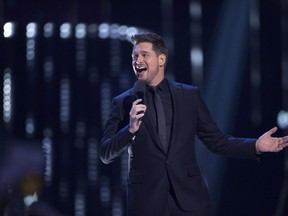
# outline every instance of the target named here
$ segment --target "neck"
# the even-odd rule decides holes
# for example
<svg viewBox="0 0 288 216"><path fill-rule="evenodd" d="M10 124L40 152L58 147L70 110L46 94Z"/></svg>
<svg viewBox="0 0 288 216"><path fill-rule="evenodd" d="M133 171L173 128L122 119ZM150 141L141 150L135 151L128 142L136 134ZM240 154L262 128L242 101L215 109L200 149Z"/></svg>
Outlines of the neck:
<svg viewBox="0 0 288 216"><path fill-rule="evenodd" d="M152 82L147 84L149 86L153 87L158 85L163 81L165 77L163 75L163 77L156 80Z"/></svg>

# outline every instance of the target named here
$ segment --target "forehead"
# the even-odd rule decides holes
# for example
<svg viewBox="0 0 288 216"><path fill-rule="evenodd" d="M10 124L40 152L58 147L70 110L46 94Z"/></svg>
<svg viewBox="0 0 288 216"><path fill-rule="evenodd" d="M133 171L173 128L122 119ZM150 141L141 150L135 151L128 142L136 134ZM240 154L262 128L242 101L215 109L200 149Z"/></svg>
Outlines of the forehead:
<svg viewBox="0 0 288 216"><path fill-rule="evenodd" d="M153 51L154 52L152 48L153 48L153 47L152 43L148 42L141 42L141 43L134 45L133 49L133 53L144 52L149 52Z"/></svg>

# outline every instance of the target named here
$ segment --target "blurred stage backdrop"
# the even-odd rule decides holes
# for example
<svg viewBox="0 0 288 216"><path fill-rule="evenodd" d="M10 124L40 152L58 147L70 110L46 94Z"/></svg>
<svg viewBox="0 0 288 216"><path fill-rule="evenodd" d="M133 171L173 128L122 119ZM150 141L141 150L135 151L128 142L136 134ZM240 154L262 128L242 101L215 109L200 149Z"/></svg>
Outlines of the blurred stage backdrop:
<svg viewBox="0 0 288 216"><path fill-rule="evenodd" d="M287 135L288 117L288 0L151 0L141 1L124 0L38 0L0 0L0 44L1 98L0 183L0 212L8 211L12 216L22 215L20 209L26 208L22 198L36 190L40 204L39 210L51 211L50 215L85 216L118 216L125 215L125 192L127 169L127 154L111 165L103 165L98 157L99 144L105 122L108 116L112 97L131 87L135 80L131 65L131 45L128 37L137 32L152 31L162 35L166 41L170 51L167 72L167 77L173 80L199 86L212 114L224 132L243 137L257 137L277 124L280 128L276 136ZM213 216L277 216L288 215L287 157L285 150L278 154L263 154L260 163L217 156L209 153L201 143L197 142L199 164L210 191L213 204Z"/></svg>

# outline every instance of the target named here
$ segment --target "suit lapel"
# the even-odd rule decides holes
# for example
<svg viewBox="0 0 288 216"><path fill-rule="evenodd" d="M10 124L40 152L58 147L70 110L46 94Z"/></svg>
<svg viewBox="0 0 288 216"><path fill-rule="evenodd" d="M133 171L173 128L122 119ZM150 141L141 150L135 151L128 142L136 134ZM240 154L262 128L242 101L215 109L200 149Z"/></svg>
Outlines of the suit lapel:
<svg viewBox="0 0 288 216"><path fill-rule="evenodd" d="M171 93L172 102L173 110L173 120L171 132L171 137L170 137L168 153L169 155L169 152L174 152L173 148L177 147L175 145L175 144L179 134L179 128L181 124L181 114L179 110L179 105L181 105L182 104L180 100L179 94L181 91L181 85L178 83L176 83L169 81L169 85Z"/></svg>
<svg viewBox="0 0 288 216"><path fill-rule="evenodd" d="M181 106L181 98L179 94L182 91L181 84L170 81L168 81L169 87L171 92L171 96L173 111L173 120L171 132L171 137L170 137L168 150L166 150L163 146L157 133L157 130L153 123L151 114L150 113L148 109L147 108L147 113L143 119L143 122L145 126L149 132L152 138L156 144L162 151L165 154L169 154L169 152L174 152L173 148L178 147L175 145L177 138L178 140L179 131L181 124L181 115L179 106ZM147 101L144 101L145 104L147 104Z"/></svg>
<svg viewBox="0 0 288 216"><path fill-rule="evenodd" d="M179 108L179 107L182 103L180 102L181 98L178 93L181 93L182 89L180 84L170 81L168 81L169 86L171 93L172 106L173 114L173 120L171 132L171 137L170 137L168 150L165 149L161 143L160 139L157 133L157 130L152 121L152 118L150 113L148 109L147 110L147 115L143 118L143 122L145 126L149 132L152 138L160 149L161 149L164 154L169 154L169 152L174 152L172 148L178 147L175 144L179 134L179 128L181 124L181 114Z"/></svg>

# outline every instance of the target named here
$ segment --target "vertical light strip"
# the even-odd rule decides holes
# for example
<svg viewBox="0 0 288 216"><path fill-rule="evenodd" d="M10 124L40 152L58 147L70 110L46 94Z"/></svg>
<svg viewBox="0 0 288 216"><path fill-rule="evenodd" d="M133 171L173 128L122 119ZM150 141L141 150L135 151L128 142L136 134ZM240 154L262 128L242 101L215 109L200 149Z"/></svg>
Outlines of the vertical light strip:
<svg viewBox="0 0 288 216"><path fill-rule="evenodd" d="M59 113L61 130L63 133L67 133L69 129L70 115L70 110L71 92L70 81L68 78L64 77L61 79L60 86L60 111Z"/></svg>
<svg viewBox="0 0 288 216"><path fill-rule="evenodd" d="M112 93L111 84L108 82L103 82L101 86L100 95L101 93L101 115L102 129L104 129L109 116L109 113L111 105L111 97Z"/></svg>
<svg viewBox="0 0 288 216"><path fill-rule="evenodd" d="M174 32L173 19L174 15L173 14L173 0L161 0L162 16L162 27L163 37L165 40L167 44L169 51L168 56L169 67L168 65L167 70L165 73L168 78L173 80L174 78L174 52L174 45L173 30Z"/></svg>
<svg viewBox="0 0 288 216"><path fill-rule="evenodd" d="M250 52L251 60L250 58L251 63L250 66L251 72L250 76L251 86L251 120L254 125L257 126L261 123L262 119L261 110L261 84L260 61L260 27L259 4L259 0L254 0L256 1L250 1L250 20L249 18L250 26Z"/></svg>
<svg viewBox="0 0 288 216"><path fill-rule="evenodd" d="M286 135L288 135L288 13L287 15L288 7L288 0L281 0L281 24L282 52L282 96L283 110L279 112L278 117L278 126L283 129L285 129ZM279 197L277 207L274 216L280 216L288 214L284 212L287 208L288 198L288 153L286 150L284 158L284 176L283 183ZM280 122L283 125L279 125Z"/></svg>
<svg viewBox="0 0 288 216"><path fill-rule="evenodd" d="M26 28L26 35L27 39L26 48L26 56L27 64L28 66L32 64L32 67L35 61L35 57L36 45L35 39L37 35L37 29L38 25L35 23L29 23Z"/></svg>
<svg viewBox="0 0 288 216"><path fill-rule="evenodd" d="M86 208L85 195L83 191L82 192L82 188L77 190L80 190L75 194L74 201L74 215L77 216L85 216L86 214Z"/></svg>
<svg viewBox="0 0 288 216"><path fill-rule="evenodd" d="M111 184L110 179L106 176L101 176L99 183L100 195L99 193L100 199L100 205L101 205L103 209L108 208L109 208L111 200Z"/></svg>
<svg viewBox="0 0 288 216"><path fill-rule="evenodd" d="M49 128L45 128L43 133L44 135L42 142L44 156L45 158L45 164L44 177L45 185L48 186L52 186L52 182L53 166L53 145L52 136L53 134L51 129Z"/></svg>
<svg viewBox="0 0 288 216"><path fill-rule="evenodd" d="M118 40L119 36L119 31L118 33L119 25L115 24L112 24L110 27L110 39L111 37L110 44L110 74L112 77L116 77L118 78L121 73L121 42L122 41Z"/></svg>
<svg viewBox="0 0 288 216"><path fill-rule="evenodd" d="M288 0L282 0L281 3L281 9L282 9L281 13L281 17L282 41L282 82L283 100L283 106L287 111L288 112L288 68L288 12L287 14L288 8Z"/></svg>
<svg viewBox="0 0 288 216"><path fill-rule="evenodd" d="M123 205L122 201L121 196L116 195L118 196L113 197L112 201L111 212L111 216L122 216L123 214Z"/></svg>
<svg viewBox="0 0 288 216"><path fill-rule="evenodd" d="M12 116L12 107L13 109L12 102L12 79L11 70L10 68L6 68L4 71L3 84L3 119L6 124L10 123Z"/></svg>
<svg viewBox="0 0 288 216"><path fill-rule="evenodd" d="M201 1L199 0L190 0L190 30L192 38L191 45L190 55L191 65L191 74L193 82L194 85L198 86L202 86L203 74L203 60L202 39L202 28L201 24L202 14L202 10Z"/></svg>
<svg viewBox="0 0 288 216"><path fill-rule="evenodd" d="M221 8L221 14L217 23L217 28L215 28L214 36L212 42L212 46L210 58L205 75L205 82L204 95L207 105L215 120L221 129L226 132L229 133L233 132L233 128L235 123L237 111L237 102L241 93L242 81L244 77L243 69L245 69L247 52L247 47L249 32L248 26L249 18L249 0L237 1L239 0L225 0ZM201 145L199 145L199 153L197 159L199 159L199 164L202 170L203 175L207 182L210 189L210 195L213 200L220 200L220 196L223 185L223 178L226 165L226 158L218 158Z"/></svg>
<svg viewBox="0 0 288 216"><path fill-rule="evenodd" d="M86 66L86 44L87 28L86 24L80 23L76 25L75 29L76 47L76 69L78 76L83 76L85 72Z"/></svg>
<svg viewBox="0 0 288 216"><path fill-rule="evenodd" d="M282 75L281 79L282 83L281 82L282 88L282 104L283 108L278 114L277 121L278 125L281 129L286 130L286 133L288 133L288 16L287 12L288 8L288 0L282 0L281 3L281 37L282 41L281 42L282 54L281 65ZM287 165L287 170L288 168L288 163Z"/></svg>
<svg viewBox="0 0 288 216"><path fill-rule="evenodd" d="M35 132L35 121L33 111L33 104L35 99L33 97L35 92L34 89L32 91L33 85L36 83L35 78L36 74L33 72L35 72L36 62L35 55L36 57L36 39L38 32L37 33L38 28L38 24L34 23L29 23L26 27L26 61L28 77L28 85L29 91L28 89L29 94L31 93L33 94L29 96L32 97L28 99L28 112L26 116L25 124L25 128L26 134L29 137L33 137Z"/></svg>
<svg viewBox="0 0 288 216"><path fill-rule="evenodd" d="M98 149L97 140L94 138L90 138L88 141L88 147L87 151L88 151L87 157L88 163L87 173L89 184L90 185L96 186L97 184L99 172L97 168L98 168L99 164L98 166Z"/></svg>

